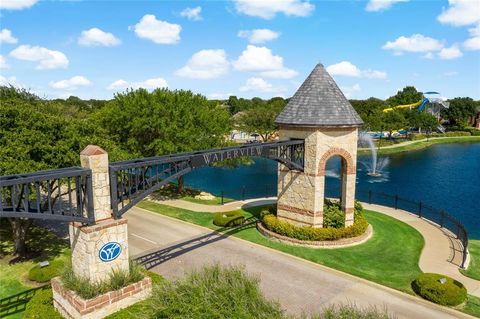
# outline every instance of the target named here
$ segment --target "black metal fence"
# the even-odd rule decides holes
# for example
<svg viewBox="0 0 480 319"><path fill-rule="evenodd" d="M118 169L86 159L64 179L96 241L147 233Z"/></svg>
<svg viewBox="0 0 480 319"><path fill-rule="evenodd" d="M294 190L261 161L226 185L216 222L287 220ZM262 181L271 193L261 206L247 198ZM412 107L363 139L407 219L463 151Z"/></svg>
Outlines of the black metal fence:
<svg viewBox="0 0 480 319"><path fill-rule="evenodd" d="M468 232L459 220L449 214L444 210L433 207L421 201L416 201L404 198L397 195L393 195L380 192L375 192L370 190L365 192L361 191L357 191L356 196L358 200L372 204L376 204L385 206L400 210L407 211L421 218L423 218L447 230L456 236L462 245L462 262L461 267L464 268L467 257L468 237ZM266 185L253 188L240 187L227 189L212 193L221 198L221 203L224 204L232 199L243 200L261 197L268 197L277 196L277 185Z"/></svg>
<svg viewBox="0 0 480 319"><path fill-rule="evenodd" d="M400 197L397 195L392 195L381 192L375 192L371 191L365 192L357 192L356 197L361 201L371 204L376 204L390 207L410 212L420 218L423 218L435 224L441 228L446 229L456 236L456 238L462 243L462 262L461 267L464 268L468 252L468 232L459 220L449 214L445 211L431 206L421 201L415 201Z"/></svg>

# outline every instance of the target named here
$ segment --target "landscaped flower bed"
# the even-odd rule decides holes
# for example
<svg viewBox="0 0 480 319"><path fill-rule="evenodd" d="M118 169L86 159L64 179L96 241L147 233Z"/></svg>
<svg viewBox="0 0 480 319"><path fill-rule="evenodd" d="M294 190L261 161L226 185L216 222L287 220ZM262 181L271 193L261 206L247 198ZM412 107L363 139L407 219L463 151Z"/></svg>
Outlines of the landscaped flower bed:
<svg viewBox="0 0 480 319"><path fill-rule="evenodd" d="M338 203L326 200L324 207L324 228L317 228L301 226L297 226L285 221L278 219L275 214L276 208L262 211L260 216L262 225L268 230L280 235L304 241L332 241L344 238L350 238L359 236L365 233L369 225L363 214L363 207L358 203L355 204L355 220L353 225L348 227L344 227L345 214L340 209Z"/></svg>

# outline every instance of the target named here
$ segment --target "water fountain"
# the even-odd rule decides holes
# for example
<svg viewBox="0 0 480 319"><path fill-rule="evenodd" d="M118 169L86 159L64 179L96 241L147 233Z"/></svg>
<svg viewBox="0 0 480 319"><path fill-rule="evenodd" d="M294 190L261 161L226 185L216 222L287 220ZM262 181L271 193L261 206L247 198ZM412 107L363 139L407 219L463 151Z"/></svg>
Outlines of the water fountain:
<svg viewBox="0 0 480 319"><path fill-rule="evenodd" d="M367 144L368 144L369 147L371 151L371 156L372 160L370 169L367 175L374 177L379 177L382 175L377 165L377 151L372 136L366 132L360 132L359 137L360 143ZM385 164L381 166L385 167L386 163L382 163Z"/></svg>

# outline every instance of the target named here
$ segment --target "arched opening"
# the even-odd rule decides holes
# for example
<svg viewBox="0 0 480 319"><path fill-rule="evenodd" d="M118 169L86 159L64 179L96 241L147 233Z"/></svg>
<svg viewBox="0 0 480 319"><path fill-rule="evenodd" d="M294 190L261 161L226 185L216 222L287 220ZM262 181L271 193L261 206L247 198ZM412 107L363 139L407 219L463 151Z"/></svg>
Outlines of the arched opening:
<svg viewBox="0 0 480 319"><path fill-rule="evenodd" d="M339 200L340 207L345 214L345 225L348 226L353 224L353 219L355 188L355 174L356 168L352 156L346 150L339 148L332 148L321 157L318 170L318 175L323 177L324 197L327 198L334 198Z"/></svg>

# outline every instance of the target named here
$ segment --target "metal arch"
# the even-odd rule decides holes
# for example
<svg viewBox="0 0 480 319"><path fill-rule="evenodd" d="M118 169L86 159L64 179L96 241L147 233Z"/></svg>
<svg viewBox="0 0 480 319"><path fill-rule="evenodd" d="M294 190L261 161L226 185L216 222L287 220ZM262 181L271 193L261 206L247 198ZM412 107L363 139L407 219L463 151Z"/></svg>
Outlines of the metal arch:
<svg viewBox="0 0 480 319"><path fill-rule="evenodd" d="M92 177L91 170L78 167L71 167L62 169L41 171L25 174L19 174L4 176L0 176L0 217L26 218L43 219L65 221L75 221L89 224L94 223L92 181Z"/></svg>
<svg viewBox="0 0 480 319"><path fill-rule="evenodd" d="M304 140L290 140L266 143L247 144L240 146L221 148L140 159L111 163L109 167L112 211L115 218L120 218L127 210L158 189L181 176L195 169L225 160L246 156L264 157L281 163L290 169L294 170L303 171L304 165Z"/></svg>

